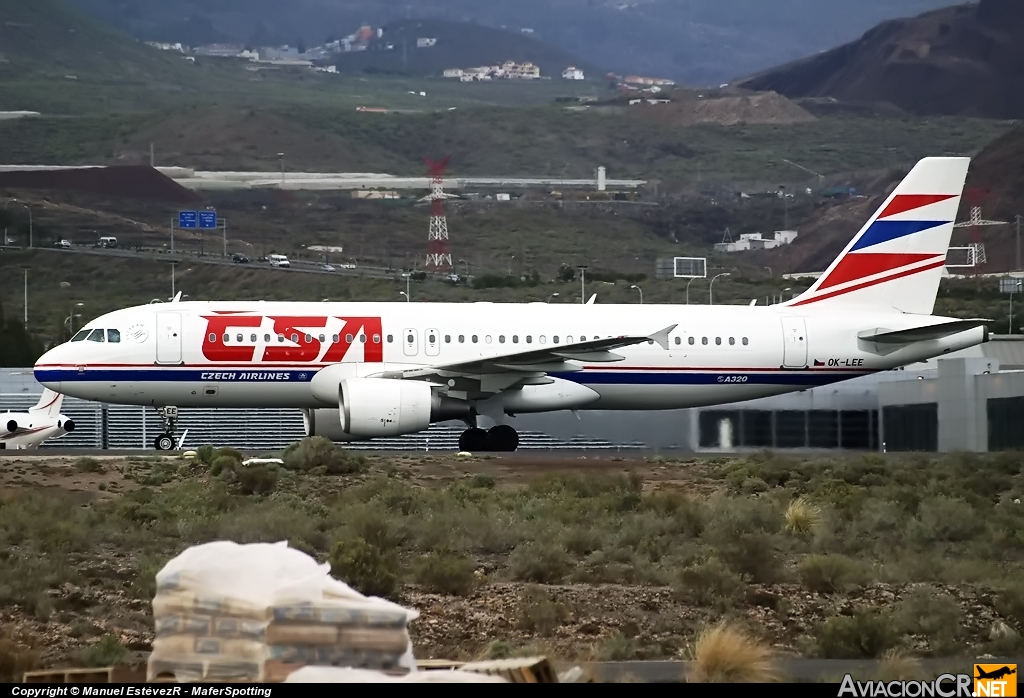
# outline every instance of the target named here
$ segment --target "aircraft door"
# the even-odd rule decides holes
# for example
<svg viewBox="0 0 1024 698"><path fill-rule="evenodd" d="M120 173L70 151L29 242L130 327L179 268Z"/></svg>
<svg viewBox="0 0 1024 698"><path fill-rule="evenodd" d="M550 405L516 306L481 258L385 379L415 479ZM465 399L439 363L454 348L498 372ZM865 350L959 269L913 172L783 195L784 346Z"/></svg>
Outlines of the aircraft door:
<svg viewBox="0 0 1024 698"><path fill-rule="evenodd" d="M437 329L427 329L425 334L426 352L427 356L438 356L440 345L440 335Z"/></svg>
<svg viewBox="0 0 1024 698"><path fill-rule="evenodd" d="M407 329L403 331L403 336L404 352L406 356L416 356L418 353L418 331L414 329Z"/></svg>
<svg viewBox="0 0 1024 698"><path fill-rule="evenodd" d="M806 324L804 318L793 316L785 316L781 318L784 337L784 349L783 368L805 368L807 364L807 347Z"/></svg>
<svg viewBox="0 0 1024 698"><path fill-rule="evenodd" d="M159 312L156 317L157 329L156 352L156 362L162 364L180 364L182 360L182 320L180 312Z"/></svg>

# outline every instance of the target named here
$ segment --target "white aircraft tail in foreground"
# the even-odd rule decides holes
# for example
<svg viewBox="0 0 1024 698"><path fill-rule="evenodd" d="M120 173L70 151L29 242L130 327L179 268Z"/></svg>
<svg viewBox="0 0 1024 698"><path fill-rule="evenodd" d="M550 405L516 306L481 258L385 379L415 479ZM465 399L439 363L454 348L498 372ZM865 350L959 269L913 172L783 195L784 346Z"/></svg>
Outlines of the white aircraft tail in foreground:
<svg viewBox="0 0 1024 698"><path fill-rule="evenodd" d="M807 389L912 364L988 341L987 320L931 316L970 160L944 157L922 159L808 291L788 302L774 306L618 305L547 303L272 302L198 301L147 304L116 311L89 322L71 341L49 351L35 366L35 377L45 386L68 395L107 403L153 406L164 416L164 432L155 438L156 449L172 450L179 407L302 408L307 435L321 435L340 442L417 433L438 422L460 420L468 427L459 439L462 451L514 451L519 437L509 420L518 414L591 410L661 410L731 403Z"/></svg>
<svg viewBox="0 0 1024 698"><path fill-rule="evenodd" d="M59 437L74 430L74 422L60 413L64 396L45 387L38 403L23 413L9 411L0 415L0 449L30 449L35 448L48 439Z"/></svg>

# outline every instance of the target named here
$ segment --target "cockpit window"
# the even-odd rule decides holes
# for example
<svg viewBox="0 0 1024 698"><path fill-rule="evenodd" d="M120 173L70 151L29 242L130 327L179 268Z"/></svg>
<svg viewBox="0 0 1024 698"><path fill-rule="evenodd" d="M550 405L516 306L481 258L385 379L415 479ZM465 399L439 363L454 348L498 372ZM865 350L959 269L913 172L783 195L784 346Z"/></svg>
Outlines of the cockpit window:
<svg viewBox="0 0 1024 698"><path fill-rule="evenodd" d="M93 329L87 338L89 341L98 342L104 342L104 330L100 329Z"/></svg>
<svg viewBox="0 0 1024 698"><path fill-rule="evenodd" d="M107 337L107 342L112 343L120 343L120 332L115 329L109 329L106 331Z"/></svg>
<svg viewBox="0 0 1024 698"><path fill-rule="evenodd" d="M87 328L86 330L82 330L75 335L71 340L73 342L83 341L87 337L90 332Z"/></svg>

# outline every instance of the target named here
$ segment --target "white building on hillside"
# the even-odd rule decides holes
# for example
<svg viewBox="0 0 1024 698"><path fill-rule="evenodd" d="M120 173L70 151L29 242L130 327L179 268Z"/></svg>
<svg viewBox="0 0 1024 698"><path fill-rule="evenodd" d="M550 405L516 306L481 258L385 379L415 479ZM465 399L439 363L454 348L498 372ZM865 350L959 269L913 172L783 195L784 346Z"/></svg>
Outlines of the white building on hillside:
<svg viewBox="0 0 1024 698"><path fill-rule="evenodd" d="M562 78L568 80L584 80L584 75L583 71L577 68L570 66L564 70L562 74Z"/></svg>
<svg viewBox="0 0 1024 698"><path fill-rule="evenodd" d="M436 45L437 41L437 38L417 38L417 48L431 47Z"/></svg>
<svg viewBox="0 0 1024 698"><path fill-rule="evenodd" d="M772 238L762 238L761 233L741 234L739 241L718 243L713 246L716 252L733 252L757 249L771 249L791 243L798 235L797 231L775 231Z"/></svg>

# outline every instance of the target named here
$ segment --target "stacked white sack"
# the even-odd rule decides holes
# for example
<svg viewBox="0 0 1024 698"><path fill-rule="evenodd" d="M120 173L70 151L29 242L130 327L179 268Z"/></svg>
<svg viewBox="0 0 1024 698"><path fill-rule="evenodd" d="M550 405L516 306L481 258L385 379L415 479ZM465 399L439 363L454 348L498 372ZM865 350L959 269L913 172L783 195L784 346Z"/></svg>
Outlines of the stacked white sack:
<svg viewBox="0 0 1024 698"><path fill-rule="evenodd" d="M211 680L281 681L298 668L308 665L363 668L399 672L417 670L406 625L420 614L382 599L364 596L329 576L330 568L284 543L240 545L232 542L215 542L190 548L168 563L157 575L157 593L153 602L156 636L148 665L149 681L162 674L173 674L180 683Z"/></svg>

